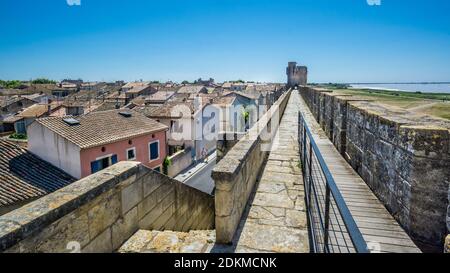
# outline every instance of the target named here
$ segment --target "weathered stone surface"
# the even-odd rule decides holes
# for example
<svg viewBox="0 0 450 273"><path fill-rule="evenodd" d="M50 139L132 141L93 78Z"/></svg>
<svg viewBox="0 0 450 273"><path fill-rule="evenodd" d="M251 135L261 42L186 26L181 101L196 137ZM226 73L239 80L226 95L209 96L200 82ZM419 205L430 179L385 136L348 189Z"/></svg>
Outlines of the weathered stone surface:
<svg viewBox="0 0 450 273"><path fill-rule="evenodd" d="M143 199L142 202L139 203L137 207L138 211L138 215L139 219L141 219L145 217L151 210L155 208L155 207L158 203L157 197L155 195L151 194Z"/></svg>
<svg viewBox="0 0 450 273"><path fill-rule="evenodd" d="M199 230L188 232L158 231L151 231L139 230L117 251L121 253L201 253L212 249L212 245L215 240L215 231L207 230Z"/></svg>
<svg viewBox="0 0 450 273"><path fill-rule="evenodd" d="M291 187L295 184L302 183L302 177L301 175L297 175L286 173L277 173L268 171L264 171L262 178L260 183L263 184L267 182L270 183L277 182L284 183L287 187Z"/></svg>
<svg viewBox="0 0 450 273"><path fill-rule="evenodd" d="M100 202L95 206L88 211L89 229L89 235L92 241L98 234L102 232L109 227L120 217L121 213L120 208L121 206L119 194L113 194Z"/></svg>
<svg viewBox="0 0 450 273"><path fill-rule="evenodd" d="M177 234L173 232L167 231L165 232L158 232L150 243L147 245L146 250L149 252L166 253L175 252L177 246L184 237L188 234L183 234L181 238L180 238L178 234Z"/></svg>
<svg viewBox="0 0 450 273"><path fill-rule="evenodd" d="M240 223L240 236L235 243L236 247L235 252L309 252L309 244L306 225L306 215L304 211L303 190L303 182L299 162L299 148L295 138L298 120L298 103L297 105L298 94L292 93L277 133L278 147L270 153L268 163L263 172L260 182L257 186L252 203L248 205L248 217Z"/></svg>
<svg viewBox="0 0 450 273"><path fill-rule="evenodd" d="M290 252L301 253L309 252L308 241L308 236L306 230L300 230L291 228L256 224L252 223L247 223L244 228L237 247L244 247L264 251L286 253Z"/></svg>
<svg viewBox="0 0 450 273"><path fill-rule="evenodd" d="M144 182L143 183L143 197L145 198L156 190L162 185L162 181L155 179L151 179L150 175L149 177L145 177L143 181L146 181Z"/></svg>
<svg viewBox="0 0 450 273"><path fill-rule="evenodd" d="M287 189L284 183L261 183L257 189L258 193L259 192L271 193L276 194Z"/></svg>
<svg viewBox="0 0 450 273"><path fill-rule="evenodd" d="M286 210L286 225L290 227L301 228L307 229L307 217L305 212L296 210L295 209L293 210Z"/></svg>
<svg viewBox="0 0 450 273"><path fill-rule="evenodd" d="M143 190L142 181L135 181L135 182L124 188L121 193L122 207L122 213L125 213L142 201L143 195Z"/></svg>
<svg viewBox="0 0 450 273"><path fill-rule="evenodd" d="M139 253L145 251L146 247L150 242L156 234L156 233L151 231L145 230L138 230L135 234L128 239L118 250L119 253Z"/></svg>
<svg viewBox="0 0 450 273"><path fill-rule="evenodd" d="M289 197L286 190L283 191L275 194L267 193L260 193L256 195L253 204L259 206L278 207L287 208L291 209L294 208L294 203Z"/></svg>
<svg viewBox="0 0 450 273"><path fill-rule="evenodd" d="M95 238L84 248L82 250L83 253L111 253L113 250L111 236L111 230L112 229L108 228L105 230Z"/></svg>
<svg viewBox="0 0 450 273"><path fill-rule="evenodd" d="M118 219L112 226L112 241L113 249L116 249L120 247L124 241L131 237L132 234L138 230L138 211L137 207L134 207L121 218Z"/></svg>
<svg viewBox="0 0 450 273"><path fill-rule="evenodd" d="M285 215L285 209L281 208L275 208L256 206L252 206L250 209L248 217L250 218L259 219L273 220L280 221L280 219L283 223L283 218Z"/></svg>

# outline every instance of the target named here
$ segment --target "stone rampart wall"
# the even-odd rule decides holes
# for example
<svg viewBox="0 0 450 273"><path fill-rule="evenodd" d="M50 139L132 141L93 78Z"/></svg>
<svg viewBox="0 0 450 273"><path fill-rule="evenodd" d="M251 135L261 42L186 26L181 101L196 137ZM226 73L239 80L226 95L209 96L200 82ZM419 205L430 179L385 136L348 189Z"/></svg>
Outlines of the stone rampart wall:
<svg viewBox="0 0 450 273"><path fill-rule="evenodd" d="M218 243L230 243L232 240L244 211L245 207L259 175L259 173L269 153L273 138L277 130L278 126L287 104L290 94L290 90L281 96L269 110L249 131L244 137L232 146L217 164L212 173L216 188L215 193L215 215L216 239Z"/></svg>
<svg viewBox="0 0 450 273"><path fill-rule="evenodd" d="M442 248L443 242L447 233L446 222L447 208L449 204L448 194L450 175L450 137L448 123L427 117L414 118L409 116L406 112L388 109L370 101L358 99L351 96L337 95L327 90L302 87L301 93L316 119L338 150L371 188L392 214L414 240L425 247L430 247L435 249Z"/></svg>
<svg viewBox="0 0 450 273"><path fill-rule="evenodd" d="M214 225L214 197L199 191L159 173L155 172L136 162L119 162L111 167L76 182L70 185L0 217L0 252L90 252L112 252L116 250L139 229L185 231L196 229L212 229Z"/></svg>

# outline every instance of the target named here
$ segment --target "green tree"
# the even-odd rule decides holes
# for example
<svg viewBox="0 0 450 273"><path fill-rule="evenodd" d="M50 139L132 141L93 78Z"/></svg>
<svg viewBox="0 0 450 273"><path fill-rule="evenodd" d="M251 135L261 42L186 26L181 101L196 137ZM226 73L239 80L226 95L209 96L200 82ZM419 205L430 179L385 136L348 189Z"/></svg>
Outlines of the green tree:
<svg viewBox="0 0 450 273"><path fill-rule="evenodd" d="M34 80L30 83L35 84L54 84L57 82L49 79L43 78L38 78Z"/></svg>
<svg viewBox="0 0 450 273"><path fill-rule="evenodd" d="M27 139L27 135L18 133L14 133L8 137L11 139L25 140Z"/></svg>
<svg viewBox="0 0 450 273"><path fill-rule="evenodd" d="M14 89L20 87L22 84L22 82L18 80L12 80L10 81L0 81L0 86L2 86L4 88L10 89Z"/></svg>
<svg viewBox="0 0 450 273"><path fill-rule="evenodd" d="M167 155L165 159L164 158L163 167L163 173L166 175L168 175L168 167L172 165L172 161Z"/></svg>

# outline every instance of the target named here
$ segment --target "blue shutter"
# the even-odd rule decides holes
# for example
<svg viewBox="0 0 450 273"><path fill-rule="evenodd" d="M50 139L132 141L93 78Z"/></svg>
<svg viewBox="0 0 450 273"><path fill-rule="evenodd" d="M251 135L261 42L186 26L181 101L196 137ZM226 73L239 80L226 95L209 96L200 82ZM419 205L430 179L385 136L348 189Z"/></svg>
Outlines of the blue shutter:
<svg viewBox="0 0 450 273"><path fill-rule="evenodd" d="M158 158L159 156L159 149L158 142L155 142L150 144L150 160L154 160Z"/></svg>
<svg viewBox="0 0 450 273"><path fill-rule="evenodd" d="M91 163L91 174L93 174L99 171L100 169L100 161L94 161L92 162Z"/></svg>
<svg viewBox="0 0 450 273"><path fill-rule="evenodd" d="M111 159L112 165L116 164L118 161L117 155L113 155Z"/></svg>

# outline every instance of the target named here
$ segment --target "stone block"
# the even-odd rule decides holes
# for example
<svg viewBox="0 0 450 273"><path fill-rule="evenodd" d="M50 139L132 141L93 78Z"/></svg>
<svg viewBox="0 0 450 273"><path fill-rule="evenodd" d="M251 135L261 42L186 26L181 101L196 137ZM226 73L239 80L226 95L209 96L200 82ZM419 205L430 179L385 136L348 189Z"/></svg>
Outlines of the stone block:
<svg viewBox="0 0 450 273"><path fill-rule="evenodd" d="M217 216L217 214L215 218L216 236L216 242L220 244L226 244L231 243L238 224L239 219L235 219L231 216L221 217L223 216Z"/></svg>
<svg viewBox="0 0 450 273"><path fill-rule="evenodd" d="M137 207L134 207L121 218L120 218L113 224L111 228L112 234L112 246L114 250L118 249L120 246L138 230L138 211Z"/></svg>
<svg viewBox="0 0 450 273"><path fill-rule="evenodd" d="M21 252L42 253L59 253L70 252L69 243L73 242L77 243L82 247L86 246L89 243L88 220L87 214L79 214L74 212L65 216L59 220L53 223L39 233L29 237L20 242Z"/></svg>
<svg viewBox="0 0 450 273"><path fill-rule="evenodd" d="M347 142L347 147L346 151L347 155L348 155L347 160L350 164L354 170L356 170L358 173L359 174L361 173L362 159L363 152L355 145L350 141Z"/></svg>
<svg viewBox="0 0 450 273"><path fill-rule="evenodd" d="M269 207L277 207L282 208L293 209L294 207L294 201L291 200L288 195L286 190L276 194L266 193L258 193L253 201L253 205Z"/></svg>
<svg viewBox="0 0 450 273"><path fill-rule="evenodd" d="M231 215L231 213L234 208L235 197L234 192L233 190L229 191L225 191L217 189L216 188L215 201L215 211L217 216L226 216Z"/></svg>
<svg viewBox="0 0 450 273"><path fill-rule="evenodd" d="M308 235L306 230L266 225L260 225L253 223L247 223L243 230L237 247L244 247L252 249L256 251L262 251L282 253L309 253Z"/></svg>
<svg viewBox="0 0 450 273"><path fill-rule="evenodd" d="M139 253L145 251L148 244L149 244L156 234L156 232L154 232L146 230L139 230L121 246L118 250L119 253Z"/></svg>
<svg viewBox="0 0 450 273"><path fill-rule="evenodd" d="M142 229L152 229L154 221L161 215L164 211L162 207L161 203L159 203L147 214L142 218L139 221L139 228Z"/></svg>
<svg viewBox="0 0 450 273"><path fill-rule="evenodd" d="M122 213L124 214L141 202L143 198L143 187L141 179L140 181L136 181L130 185L122 189L121 194L122 205L121 210L122 208Z"/></svg>
<svg viewBox="0 0 450 273"><path fill-rule="evenodd" d="M445 224L445 217L443 220L442 215L432 215L426 211L424 214L415 213L411 211L410 216L410 222L409 226L410 228L410 236L414 239L442 249L442 239L446 236L447 232Z"/></svg>
<svg viewBox="0 0 450 273"><path fill-rule="evenodd" d="M399 145L404 149L417 156L438 159L449 160L449 151L450 139L449 130L442 128L430 128L418 126L401 126L399 131L400 137Z"/></svg>
<svg viewBox="0 0 450 273"><path fill-rule="evenodd" d="M143 196L144 198L151 194L156 190L162 185L162 181L158 179L151 179L155 177L151 176L147 176L142 179L143 189Z"/></svg>
<svg viewBox="0 0 450 273"><path fill-rule="evenodd" d="M175 212L175 205L172 204L164 210L162 214L152 223L152 229L157 230L164 230L168 228L165 225L174 214Z"/></svg>
<svg viewBox="0 0 450 273"><path fill-rule="evenodd" d="M108 228L105 230L90 242L86 247L82 249L81 253L112 253L113 251L112 241L111 236L111 230L112 229Z"/></svg>
<svg viewBox="0 0 450 273"><path fill-rule="evenodd" d="M91 239L95 238L99 234L112 225L121 215L121 204L119 195L118 193L110 196L99 203L88 211L89 231L89 235Z"/></svg>
<svg viewBox="0 0 450 273"><path fill-rule="evenodd" d="M399 131L401 124L398 123L386 117L378 116L378 122L376 123L378 126L377 130L375 134L377 136L385 141L387 141L391 143L396 144L399 142Z"/></svg>
<svg viewBox="0 0 450 273"><path fill-rule="evenodd" d="M138 214L138 218L141 219L153 209L155 208L155 207L158 203L156 195L152 194L144 198L137 206Z"/></svg>
<svg viewBox="0 0 450 273"><path fill-rule="evenodd" d="M152 241L148 244L146 248L148 252L153 253L170 253L175 251L180 241L180 239L177 233L173 232L158 232L154 237Z"/></svg>
<svg viewBox="0 0 450 273"><path fill-rule="evenodd" d="M289 227L304 229L308 228L307 227L307 217L306 212L295 210L286 209L286 225Z"/></svg>

